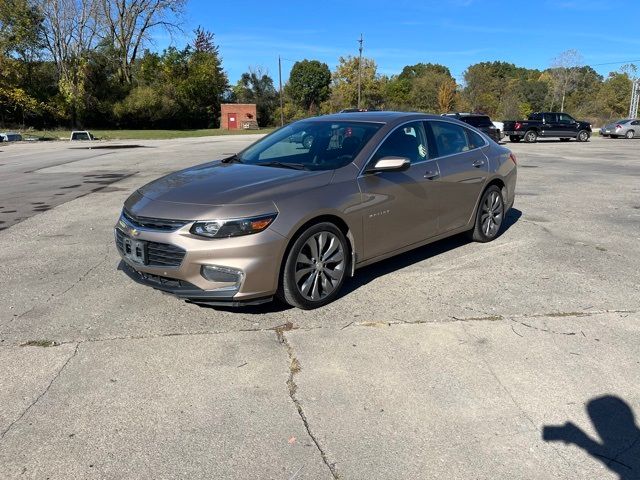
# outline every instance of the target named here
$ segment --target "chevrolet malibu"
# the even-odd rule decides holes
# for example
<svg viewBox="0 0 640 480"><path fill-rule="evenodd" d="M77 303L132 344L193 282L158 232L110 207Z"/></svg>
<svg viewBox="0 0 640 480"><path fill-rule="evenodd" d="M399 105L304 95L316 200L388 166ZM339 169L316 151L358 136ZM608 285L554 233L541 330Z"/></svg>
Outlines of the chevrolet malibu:
<svg viewBox="0 0 640 480"><path fill-rule="evenodd" d="M278 298L295 307L312 310L336 299L346 278L355 274L356 269L452 235L465 232L476 242L489 242L498 236L506 213L514 202L517 171L515 155L474 128L452 118L413 113L389 112L361 112L336 114L299 121L279 129L235 155L167 175L140 188L127 199L115 229L115 242L122 258L121 267L133 280L198 304L227 305L259 304ZM310 143L290 142L302 132L314 139Z"/></svg>

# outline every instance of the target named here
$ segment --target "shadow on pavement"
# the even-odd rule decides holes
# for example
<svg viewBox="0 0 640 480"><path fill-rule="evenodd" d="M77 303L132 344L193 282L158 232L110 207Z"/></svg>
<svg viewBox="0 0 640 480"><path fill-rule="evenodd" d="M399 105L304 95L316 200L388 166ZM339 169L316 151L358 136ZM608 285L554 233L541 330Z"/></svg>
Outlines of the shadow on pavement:
<svg viewBox="0 0 640 480"><path fill-rule="evenodd" d="M616 396L607 395L590 400L587 404L586 409L600 441L592 438L580 428L571 422L567 422L563 425L555 426L543 426L542 437L546 442L556 442L561 441L565 444L576 445L603 464L611 471L617 474L620 480L640 479L640 431L631 408L625 401Z"/></svg>

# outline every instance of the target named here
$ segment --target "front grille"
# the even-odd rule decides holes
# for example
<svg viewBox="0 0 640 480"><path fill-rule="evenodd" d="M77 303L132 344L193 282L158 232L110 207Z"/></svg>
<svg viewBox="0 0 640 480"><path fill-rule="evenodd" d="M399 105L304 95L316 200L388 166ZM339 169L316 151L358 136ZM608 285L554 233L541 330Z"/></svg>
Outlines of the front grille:
<svg viewBox="0 0 640 480"><path fill-rule="evenodd" d="M158 267L179 267L187 251L174 245L148 241L144 241L146 248L146 255L147 261L146 265ZM119 251L124 255L125 251L124 246L124 234L120 229L116 228L116 244Z"/></svg>
<svg viewBox="0 0 640 480"><path fill-rule="evenodd" d="M189 221L154 218L148 217L136 216L124 209L123 208L122 215L132 226L139 228L166 231L174 231L190 222Z"/></svg>

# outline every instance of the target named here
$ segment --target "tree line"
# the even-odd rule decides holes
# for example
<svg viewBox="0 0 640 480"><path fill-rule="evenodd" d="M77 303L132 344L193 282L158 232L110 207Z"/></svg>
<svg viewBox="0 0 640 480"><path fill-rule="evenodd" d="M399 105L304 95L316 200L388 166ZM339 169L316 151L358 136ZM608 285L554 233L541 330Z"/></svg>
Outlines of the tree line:
<svg viewBox="0 0 640 480"><path fill-rule="evenodd" d="M185 48L170 47L159 53L148 49L151 32L161 30L170 35L178 31L186 0L1 0L0 12L0 125L6 127L53 128L63 126L94 128L209 128L219 126L220 104L224 102L256 103L260 127L279 125L282 113L285 123L307 116L334 112L357 105L359 76L362 108L444 113L454 111L483 112L495 119L521 118L536 110L562 110L595 123L627 115L635 66L630 65L605 77L581 63L579 52L570 51L560 54L546 70L530 69L499 61L478 63L468 67L459 83L445 65L421 62L407 66L397 75L380 75L374 59L349 56L339 58L336 68L332 72L327 64L314 59L295 62L283 90L282 103L272 78L259 67L249 68L234 85L230 85L213 33L197 28Z"/></svg>

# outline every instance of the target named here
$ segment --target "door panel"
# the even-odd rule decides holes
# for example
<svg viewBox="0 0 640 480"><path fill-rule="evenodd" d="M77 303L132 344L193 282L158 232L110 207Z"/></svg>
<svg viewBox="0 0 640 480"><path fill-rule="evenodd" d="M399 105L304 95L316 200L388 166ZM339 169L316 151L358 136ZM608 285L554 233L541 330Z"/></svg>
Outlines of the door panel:
<svg viewBox="0 0 640 480"><path fill-rule="evenodd" d="M467 129L456 124L434 121L427 122L428 134L432 135L438 150L438 156L437 160L439 176L433 183L433 190L438 199L438 233L441 234L466 225L470 219L487 177L489 169L489 161L484 153L489 147L474 148L474 142L469 142L468 137L465 133Z"/></svg>
<svg viewBox="0 0 640 480"><path fill-rule="evenodd" d="M363 197L362 212L364 239L364 255L366 259L380 256L406 246L423 241L437 233L437 217L436 200L432 188L432 178L438 175L436 162L429 161L431 151L422 122L414 121L399 126L383 141L372 157L369 166L373 166L378 159L386 157L399 157L409 159L411 164L408 170L365 173L357 180ZM426 172L436 169L430 175Z"/></svg>
<svg viewBox="0 0 640 480"><path fill-rule="evenodd" d="M228 128L231 129L236 129L238 128L237 123L237 115L234 113L228 113Z"/></svg>
<svg viewBox="0 0 640 480"><path fill-rule="evenodd" d="M382 255L411 244L419 242L437 234L437 217L436 200L431 187L432 180L425 178L426 164L431 164L432 169L437 167L436 162L423 162L411 166L406 172L381 172L374 174L367 174L359 178L359 184L363 197L362 212L364 239L364 254L366 259Z"/></svg>

